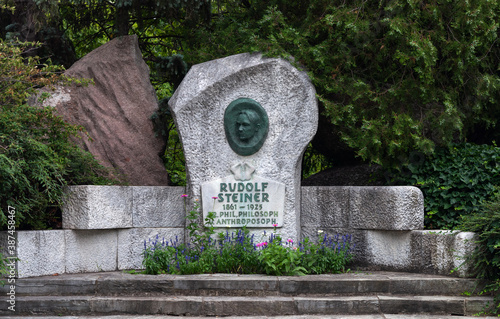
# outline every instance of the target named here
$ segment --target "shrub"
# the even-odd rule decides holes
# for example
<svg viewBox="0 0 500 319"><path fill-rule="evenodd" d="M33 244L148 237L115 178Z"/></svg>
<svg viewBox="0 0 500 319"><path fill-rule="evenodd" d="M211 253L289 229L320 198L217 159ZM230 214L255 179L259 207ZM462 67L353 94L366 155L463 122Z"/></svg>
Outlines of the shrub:
<svg viewBox="0 0 500 319"><path fill-rule="evenodd" d="M227 231L219 234L217 241L211 238L214 233L213 222L213 216L210 212L205 219L206 228L202 229L197 223L199 219L198 206L196 202L194 208L187 214L188 224L187 229L191 238L191 244L180 243L178 238L167 240L158 236L153 240L144 241L143 262L146 274L158 274L162 273L177 274L222 273L234 273L245 274L264 273L270 275L297 275L331 273L338 273L346 270L346 266L352 258L350 247L351 236L338 236L333 238L326 236L320 236L317 244L306 238L296 247L291 239L285 241L276 232L277 225L274 225L274 232L268 235L264 232L260 242L256 243L253 237L245 227L231 234ZM185 199L188 195L182 195Z"/></svg>
<svg viewBox="0 0 500 319"><path fill-rule="evenodd" d="M253 0L249 6L229 6L216 15L211 25L197 29L191 37L185 37L184 55L189 63L199 63L237 53L259 51L271 56L292 57L296 64L307 71L315 87L325 121L321 122L318 140L331 131L322 142L322 149L332 145L348 146L362 159L388 167L399 163L399 157L413 149L431 155L435 147L446 146L453 141L461 140L478 128L491 132L500 118L498 58L500 43L498 37L500 14L498 3L487 1L416 1L394 0L387 1ZM339 159L332 155L334 163Z"/></svg>
<svg viewBox="0 0 500 319"><path fill-rule="evenodd" d="M464 217L460 225L461 230L476 232L478 235L477 245L473 254L466 257L465 262L471 262L474 267L474 271L477 278L490 280L483 293L493 293L495 297L495 306L493 312L500 315L500 192L496 192L491 200L482 205L480 210Z"/></svg>
<svg viewBox="0 0 500 319"><path fill-rule="evenodd" d="M26 100L35 92L38 87L70 81L59 74L60 68L48 64L43 66L38 57L23 58L22 54L34 45L27 43L7 43L0 40L0 228L6 225L6 214L8 206L16 207L16 227L32 229L42 229L50 227L50 220L55 218L56 212L62 201L64 187L69 184L107 184L113 182L102 176L107 176L107 172L90 154L79 149L71 140L83 131L82 127L67 124L49 107L43 108L27 105Z"/></svg>
<svg viewBox="0 0 500 319"><path fill-rule="evenodd" d="M9 270L8 265L9 261L6 257L5 258L1 252L0 255L0 285L3 286L5 285L5 281L3 279L9 275Z"/></svg>
<svg viewBox="0 0 500 319"><path fill-rule="evenodd" d="M398 176L398 184L414 185L420 188L424 194L425 208L425 227L432 229L451 229L457 227L460 222L460 217L479 212L482 203L492 197L496 185L500 185L500 148L489 145L478 145L467 143L456 145L449 149L438 149L431 157L415 156L413 162L407 166L407 170Z"/></svg>
<svg viewBox="0 0 500 319"><path fill-rule="evenodd" d="M143 262L145 273L154 275L163 273L174 274L227 273L250 274L259 273L278 276L285 275L289 276L296 275L331 273L338 273L346 271L346 266L352 258L350 250L350 236L323 237L319 243L315 244L307 238L296 247L290 240L283 241L279 235L272 233L262 241L257 243L254 239L254 235L250 235L246 229L241 229L235 232L219 234L219 239L215 240L208 238L198 249L196 245L180 243L178 238L168 240L157 237L144 243Z"/></svg>

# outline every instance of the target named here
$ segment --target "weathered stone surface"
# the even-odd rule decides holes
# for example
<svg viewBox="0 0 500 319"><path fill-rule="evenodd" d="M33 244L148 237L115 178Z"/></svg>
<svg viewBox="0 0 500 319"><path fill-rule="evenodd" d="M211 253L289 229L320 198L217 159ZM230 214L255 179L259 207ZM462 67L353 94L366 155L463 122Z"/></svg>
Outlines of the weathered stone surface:
<svg viewBox="0 0 500 319"><path fill-rule="evenodd" d="M318 116L317 102L314 88L305 74L300 72L284 60L263 58L261 54L241 54L208 62L193 66L169 102L183 143L190 194L199 199L201 192L200 187L202 183L218 179L231 174L231 168L239 163L245 163L255 168L256 175L286 184L285 210L281 232L292 238L300 238L300 188L301 158L305 148L316 132ZM247 156L239 155L232 150L226 139L224 124L224 113L230 103L241 98L252 99L261 105L267 114L269 123L267 138L260 149L254 154Z"/></svg>
<svg viewBox="0 0 500 319"><path fill-rule="evenodd" d="M203 307L204 314L207 316L241 316L260 315L273 316L297 314L296 303L292 298L288 297L272 296L247 298L243 297L228 297L205 297Z"/></svg>
<svg viewBox="0 0 500 319"><path fill-rule="evenodd" d="M127 228L132 227L133 199L133 188L124 186L106 186L84 185L82 186L68 186L66 194L65 203L62 209L62 216L63 228L68 229L104 229Z"/></svg>
<svg viewBox="0 0 500 319"><path fill-rule="evenodd" d="M418 313L456 315L462 316L465 315L465 303L464 298L460 297L444 296L379 296L380 310L383 313L409 313L407 314Z"/></svg>
<svg viewBox="0 0 500 319"><path fill-rule="evenodd" d="M84 126L93 141L83 137L79 142L84 149L90 151L103 165L117 170L117 176L122 178L130 185L168 185L168 176L159 155L164 148L164 141L155 135L150 117L158 108L157 98L149 79L149 70L138 47L137 36L133 35L116 38L87 54L64 73L72 77L93 79L94 85L63 87L52 93L52 97L45 101L44 105L54 106L66 122Z"/></svg>
<svg viewBox="0 0 500 319"><path fill-rule="evenodd" d="M400 186L386 187L369 186L365 187L350 187L350 210L349 214L350 218L350 228L361 229L384 230L412 230L423 229L424 223L424 217L423 194L418 188L409 186Z"/></svg>
<svg viewBox="0 0 500 319"><path fill-rule="evenodd" d="M474 292L475 279L455 278L443 276L399 272L355 271L339 274L279 277L262 275L216 274L187 275L134 275L119 271L84 274L70 274L32 278L16 279L16 316L45 314L51 316L72 315L102 316L111 313L113 318L137 318L138 314L162 314L172 316L241 316L248 319L266 318L294 314L294 319L346 318L352 319L399 318L447 318L451 315L476 314L492 303L492 296L462 296L463 291ZM12 315L13 312L3 307L0 311L0 315ZM0 287L0 294L8 294L10 287ZM391 312L401 314L399 317L386 314ZM321 318L311 314L322 314ZM360 314L373 314L366 317ZM373 317L378 313L382 317Z"/></svg>
<svg viewBox="0 0 500 319"><path fill-rule="evenodd" d="M342 296L340 297L328 297L323 298L319 297L315 298L307 297L298 297L294 298L299 314L370 314L379 312L379 304L377 296Z"/></svg>
<svg viewBox="0 0 500 319"><path fill-rule="evenodd" d="M302 192L302 199L301 226L313 226L321 228L347 228L349 224L350 213L349 209L350 187L303 187L301 188Z"/></svg>
<svg viewBox="0 0 500 319"><path fill-rule="evenodd" d="M144 244L146 240L148 247L151 240L152 241L159 240L159 242L172 240L175 241L177 237L182 243L184 236L184 228L134 228L130 229L126 229L118 230L118 269L122 270L131 269L144 269L142 262L143 258L142 254L144 250Z"/></svg>
<svg viewBox="0 0 500 319"><path fill-rule="evenodd" d="M308 237L314 240L320 236L338 236L350 235L352 239L353 267L361 267L362 269L377 270L402 271L430 274L467 277L471 276L471 265L462 265L465 256L470 255L474 249L475 234L470 232L430 231L426 230L400 231L374 230L363 230L347 228L335 228L312 226L302 226L302 238Z"/></svg>
<svg viewBox="0 0 500 319"><path fill-rule="evenodd" d="M133 206L132 210L133 222L133 227L185 227L185 219L184 200L180 197L185 191L185 187L162 186L151 187L145 186L132 186L133 200Z"/></svg>
<svg viewBox="0 0 500 319"><path fill-rule="evenodd" d="M329 187L315 186L302 186L302 203L301 226L317 226L321 228L338 228L384 230L406 230L423 229L424 212L423 207L423 196L420 190L415 187L400 186L392 187L381 187L333 186Z"/></svg>
<svg viewBox="0 0 500 319"><path fill-rule="evenodd" d="M75 314L89 314L91 311L91 304L92 296L35 296L31 297L20 297L16 298L16 302L15 315L29 315L33 318L48 316L57 316ZM12 310L7 313L6 308L0 308L0 315L13 315Z"/></svg>
<svg viewBox="0 0 500 319"><path fill-rule="evenodd" d="M20 278L45 275L60 274L65 272L65 230L44 230L42 231L17 231L17 246L16 253L19 260L17 263L18 277ZM8 232L0 232L0 238L2 238L2 242L6 242L4 239L8 237Z"/></svg>
<svg viewBox="0 0 500 319"><path fill-rule="evenodd" d="M314 294L317 295L345 295L390 293L391 289L390 281L384 276L365 276L361 275L359 278L355 278L357 274L347 275L349 274L338 274L334 276L324 275L309 275L306 277L284 277L280 278L280 293L284 294L297 296Z"/></svg>
<svg viewBox="0 0 500 319"><path fill-rule="evenodd" d="M231 296L292 296L305 295L328 296L370 294L401 295L434 295L463 296L463 291L469 291L474 294L480 291L480 282L476 279L451 277L447 276L401 272L373 271L355 271L339 274L331 274L300 276L282 276L223 274L167 275L155 276L116 271L110 272L65 274L58 276L46 276L30 278L24 278L16 282L16 295L21 296L67 295L123 296L160 295ZM0 287L0 293L9 292L9 287Z"/></svg>
<svg viewBox="0 0 500 319"><path fill-rule="evenodd" d="M385 267L389 267L393 270L403 270L411 268L411 232L407 231L366 231L366 245L367 249L366 254L367 261L373 265Z"/></svg>
<svg viewBox="0 0 500 319"><path fill-rule="evenodd" d="M467 264L463 264L465 260L464 257L470 255L474 250L475 246L474 241L477 237L473 232L465 232L438 230L412 231L412 246L413 244L412 254L413 264L420 266L416 270L421 272L434 273L445 275L466 276L470 276L471 265Z"/></svg>
<svg viewBox="0 0 500 319"><path fill-rule="evenodd" d="M68 229L113 229L137 227L185 227L185 216L184 201L181 197L185 187L157 186L109 186L83 185L67 187L65 203L62 209L63 221L63 228Z"/></svg>
<svg viewBox="0 0 500 319"><path fill-rule="evenodd" d="M178 296L176 297L166 296L164 297L151 297L147 298L143 297L124 297L120 298L112 297L106 297L94 298L91 302L92 311L96 313L105 314L121 313L138 314L167 314L177 316L201 316L204 300L200 297L190 297Z"/></svg>
<svg viewBox="0 0 500 319"><path fill-rule="evenodd" d="M262 275L246 275L242 276L235 274L208 274L210 275L187 276L183 278L175 278L174 283L175 293L180 294L206 295L209 296L236 296L240 295L249 296L269 296L278 295L281 282L279 277Z"/></svg>
<svg viewBox="0 0 500 319"><path fill-rule="evenodd" d="M66 272L70 273L87 272L112 271L117 269L117 230L66 230L65 237Z"/></svg>

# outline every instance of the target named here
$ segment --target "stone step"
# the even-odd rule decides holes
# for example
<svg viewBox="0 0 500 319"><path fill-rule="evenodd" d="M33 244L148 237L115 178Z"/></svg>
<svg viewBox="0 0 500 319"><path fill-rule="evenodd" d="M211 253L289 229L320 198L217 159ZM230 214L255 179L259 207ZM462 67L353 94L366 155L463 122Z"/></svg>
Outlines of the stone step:
<svg viewBox="0 0 500 319"><path fill-rule="evenodd" d="M372 314L368 315L299 315L277 316L229 316L223 318L225 319L454 319L477 319L477 316L464 316L442 315L416 314ZM150 319L179 318L178 316L158 315L105 315L103 316L7 316L2 318L7 319L76 319ZM183 319L193 319L206 318L201 316L194 317L190 316L188 317L184 316ZM494 319L499 317L480 317L483 319Z"/></svg>
<svg viewBox="0 0 500 319"><path fill-rule="evenodd" d="M335 315L348 314L352 315L385 314L408 314L473 315L481 311L492 299L487 297L431 296L406 296L375 295L371 296L341 296L319 297L289 297L277 296L253 297L231 296L160 296L141 297L131 296L115 296L111 297L95 296L21 296L16 298L16 315L111 315L128 314L143 315L160 314L178 316L251 316L308 315ZM0 316L12 315L11 311L4 308L0 310Z"/></svg>
<svg viewBox="0 0 500 319"><path fill-rule="evenodd" d="M207 296L341 296L374 295L378 294L401 295L434 295L457 296L464 294L472 294L479 291L481 286L477 280L471 279L409 273L385 272L353 272L344 274L324 275L314 275L295 277L280 277L260 275L215 274L183 276L171 275L160 275L156 276L142 275L135 275L123 272L103 272L99 273L71 274L17 279L15 285L15 296L40 296L49 295L72 296L153 296L176 295ZM9 284L0 288L0 294L5 295L11 289Z"/></svg>

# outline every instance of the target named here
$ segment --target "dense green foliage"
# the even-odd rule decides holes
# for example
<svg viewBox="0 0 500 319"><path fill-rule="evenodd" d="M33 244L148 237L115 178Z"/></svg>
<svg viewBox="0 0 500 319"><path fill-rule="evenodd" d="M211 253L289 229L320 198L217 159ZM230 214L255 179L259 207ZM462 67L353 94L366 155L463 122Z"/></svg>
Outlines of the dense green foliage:
<svg viewBox="0 0 500 319"><path fill-rule="evenodd" d="M434 229L453 229L460 223L461 216L477 213L482 209L481 204L492 197L496 187L500 185L500 148L495 146L467 144L454 145L451 149L438 149L431 157L426 157L421 154L416 154L412 158L412 162L403 173L396 175L399 179L393 182L404 185L413 185L419 187L424 194L425 208L425 223L427 228Z"/></svg>
<svg viewBox="0 0 500 319"><path fill-rule="evenodd" d="M82 151L69 139L78 137L82 127L69 125L56 115L52 107L37 107L26 104L28 97L34 93L37 87L50 85L58 81L68 80L58 75L59 68L49 65L40 65L37 57L23 58L21 54L32 47L33 44L7 43L0 40L0 188L0 227L5 226L7 221L6 216L9 205L16 209L16 227L41 229L55 226L59 221L55 220L57 209L62 203L64 186L71 184L101 184L111 182L102 176L108 175L105 169L88 153Z"/></svg>
<svg viewBox="0 0 500 319"><path fill-rule="evenodd" d="M500 47L498 40L500 5L495 1L435 1L431 2L398 0L384 1L285 1L252 1L251 8L232 7L215 19L210 29L200 29L186 48L185 55L189 62L196 63L230 54L249 51L260 51L273 56L293 57L294 61L307 70L317 90L319 99L337 134L364 159L387 166L398 164L400 158L414 149L430 155L436 145L446 145L453 141L459 141L479 127L486 128L495 125L499 115L500 79L498 72Z"/></svg>
<svg viewBox="0 0 500 319"><path fill-rule="evenodd" d="M493 293L495 297L495 307L493 312L500 315L500 192L497 192L490 201L484 203L480 210L469 215L465 216L460 226L461 230L476 232L478 237L477 246L473 254L467 257L466 261L471 262L474 266L475 273L478 278L487 279L490 281L484 290L485 293Z"/></svg>
<svg viewBox="0 0 500 319"><path fill-rule="evenodd" d="M167 81L175 90L190 65L241 52L260 51L268 55L286 57L308 72L317 90L322 114L330 119L326 123L331 135L315 143L338 145L333 139L354 150L360 158L388 166L395 166L413 150L430 155L436 146L447 146L450 142L476 141L489 143L500 135L494 128L500 113L500 79L498 74L500 46L498 36L500 6L497 0L459 1L440 0L431 2L407 0L356 1L320 0L291 1L287 0L191 0L187 1L169 0L121 0L115 1L91 0L69 0L57 1L37 0L29 17L38 17L40 34L45 26L62 30L78 57L117 36L125 34L137 34L142 52L152 71L152 81L158 88ZM327 162L318 157L313 167ZM46 12L45 16L35 12Z"/></svg>

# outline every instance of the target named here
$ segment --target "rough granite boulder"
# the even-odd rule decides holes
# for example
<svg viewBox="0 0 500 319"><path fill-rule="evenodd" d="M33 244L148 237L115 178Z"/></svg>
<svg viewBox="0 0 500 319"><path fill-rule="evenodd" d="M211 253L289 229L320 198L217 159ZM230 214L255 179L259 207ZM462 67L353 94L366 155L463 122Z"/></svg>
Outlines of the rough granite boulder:
<svg viewBox="0 0 500 319"><path fill-rule="evenodd" d="M116 38L91 52L68 69L65 74L72 77L92 79L94 84L83 86L58 87L43 104L53 106L66 122L84 126L92 139L84 138L78 141L81 147L94 155L104 166L115 169L118 175L130 185L143 186L151 186L168 185L168 175L159 155L164 150L165 142L154 134L151 116L158 108L158 103L154 89L150 82L148 67L144 61L138 46L137 35Z"/></svg>
<svg viewBox="0 0 500 319"><path fill-rule="evenodd" d="M264 226L270 232L273 228L272 224L276 224L279 232L291 239L300 239L300 181L302 156L307 145L317 132L318 108L315 90L306 73L299 71L285 60L266 58L259 54L244 53L202 63L192 67L172 97L169 102L181 138L186 159L186 168L188 179L188 192L194 198L202 198L203 212L206 216L211 209L217 211L218 207L212 197L222 194L225 183L248 183L245 189L233 191L235 199L217 200L218 205L223 208L222 203L243 203L237 197L251 192L248 187L252 185L269 185L266 195L276 196L268 200L254 196L251 203L276 204L267 208L262 206L259 217L250 212L252 218L239 218L239 211L231 212L231 219L224 215L235 207L220 209L215 225L229 226L245 222L250 224L251 230L260 235ZM243 129L246 118L254 124L255 128ZM268 211L277 214L275 222L267 215ZM247 110L252 111L239 118ZM245 136L249 131L252 136Z"/></svg>

